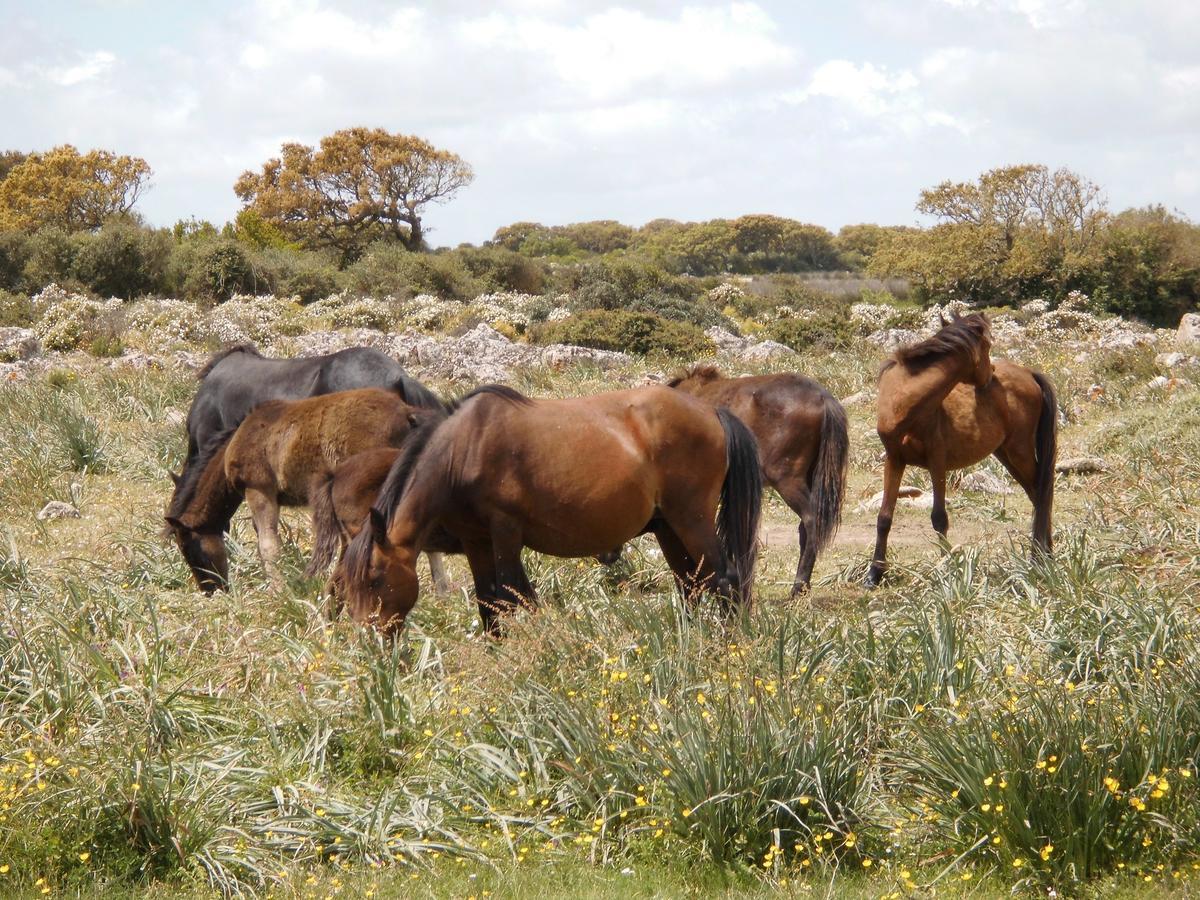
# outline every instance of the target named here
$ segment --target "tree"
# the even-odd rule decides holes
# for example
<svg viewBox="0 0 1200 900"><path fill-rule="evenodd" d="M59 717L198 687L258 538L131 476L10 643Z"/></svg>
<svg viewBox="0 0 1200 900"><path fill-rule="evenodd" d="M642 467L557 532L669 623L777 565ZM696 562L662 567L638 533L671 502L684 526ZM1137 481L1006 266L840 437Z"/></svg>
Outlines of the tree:
<svg viewBox="0 0 1200 900"><path fill-rule="evenodd" d="M931 229L909 233L894 233L876 248L868 267L874 274L906 276L924 297L950 296L1000 304L1043 293L1060 296L1070 290L1089 286L1102 262L1102 238L1108 218L1099 186L1064 168L1053 172L1041 165L1019 165L986 171L977 182L956 183L947 181L921 193L916 209L941 221Z"/></svg>
<svg viewBox="0 0 1200 900"><path fill-rule="evenodd" d="M0 182L4 179L13 168L26 160L27 154L21 151L13 150L0 151Z"/></svg>
<svg viewBox="0 0 1200 900"><path fill-rule="evenodd" d="M312 249L332 248L339 253L344 265L357 259L371 242L389 237L412 251L425 247L422 214L428 204L447 200L474 178L470 166L454 153L436 148L419 137L390 133L385 130L358 127L339 131L322 139L318 149L293 142L282 146L281 156L267 161L260 172L245 171L233 188L245 205L292 239Z"/></svg>
<svg viewBox="0 0 1200 900"><path fill-rule="evenodd" d="M0 228L34 231L45 226L55 226L70 232L98 229L109 217L129 213L147 186L152 171L146 161L136 157L118 155L106 150L93 150L83 155L72 145L63 145L45 153L31 153L11 168L0 184Z"/></svg>

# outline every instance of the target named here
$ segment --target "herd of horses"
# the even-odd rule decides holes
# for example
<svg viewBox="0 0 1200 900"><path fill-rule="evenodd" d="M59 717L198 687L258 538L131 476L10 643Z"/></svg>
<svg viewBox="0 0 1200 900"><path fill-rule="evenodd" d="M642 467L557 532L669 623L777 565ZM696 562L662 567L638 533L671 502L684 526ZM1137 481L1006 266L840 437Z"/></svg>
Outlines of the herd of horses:
<svg viewBox="0 0 1200 900"><path fill-rule="evenodd" d="M846 413L827 388L797 373L728 378L711 366L696 366L668 383L571 399L531 399L506 386L488 385L445 403L380 351L360 347L302 360L268 359L246 344L218 353L199 374L200 386L187 417L188 449L165 519L200 589L208 594L229 584L225 540L233 515L244 500L250 509L263 565L272 582L279 582L279 513L282 506L311 507L314 551L307 573L316 576L337 561L326 586L336 608L391 635L401 628L418 598L417 556L426 552L436 590L446 590L442 553L463 554L470 567L481 621L488 635L502 635L506 614L537 597L520 559L523 547L554 556L616 560L625 541L653 533L684 597L714 596L727 612L748 603L753 582L763 487L772 486L798 517L799 557L792 594L807 590L818 554L839 529L850 449ZM932 526L944 543L948 525L945 504L946 474L995 454L1033 502L1033 552L1050 553L1057 418L1054 390L1043 374L991 356L990 326L983 314L945 321L938 334L894 352L881 369L878 387L878 431L885 450L884 487L868 584L878 585L886 569L886 545L903 472L909 464L929 470L933 492Z"/></svg>

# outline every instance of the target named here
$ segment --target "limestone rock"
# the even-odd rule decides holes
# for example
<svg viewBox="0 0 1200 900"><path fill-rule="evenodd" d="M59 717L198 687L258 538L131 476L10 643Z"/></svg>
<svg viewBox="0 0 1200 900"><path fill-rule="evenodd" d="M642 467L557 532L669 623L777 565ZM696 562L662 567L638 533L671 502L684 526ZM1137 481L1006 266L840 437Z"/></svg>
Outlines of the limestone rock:
<svg viewBox="0 0 1200 900"><path fill-rule="evenodd" d="M1101 473L1107 471L1108 467L1103 459L1096 457L1080 457L1059 460L1056 466L1056 471L1062 474L1072 474L1085 475Z"/></svg>
<svg viewBox="0 0 1200 900"><path fill-rule="evenodd" d="M980 470L968 474L962 478L959 486L961 490L1001 495L1005 495L1014 493L1013 487L1003 479L988 471Z"/></svg>
<svg viewBox="0 0 1200 900"><path fill-rule="evenodd" d="M61 501L49 501L36 515L37 520L42 521L63 518L80 518L81 514L79 510L71 504Z"/></svg>
<svg viewBox="0 0 1200 900"><path fill-rule="evenodd" d="M1200 313L1188 313L1182 316L1176 335L1176 342L1182 346L1200 344Z"/></svg>
<svg viewBox="0 0 1200 900"><path fill-rule="evenodd" d="M29 360L42 355L43 351L42 345L35 332L31 329L14 327L1 327L0 332L0 362L11 363Z"/></svg>

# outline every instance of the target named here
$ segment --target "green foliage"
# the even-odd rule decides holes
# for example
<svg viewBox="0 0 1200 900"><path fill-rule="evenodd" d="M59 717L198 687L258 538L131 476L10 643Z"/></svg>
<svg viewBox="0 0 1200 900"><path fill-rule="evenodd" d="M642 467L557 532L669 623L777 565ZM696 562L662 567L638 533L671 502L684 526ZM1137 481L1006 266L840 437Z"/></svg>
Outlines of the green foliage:
<svg viewBox="0 0 1200 900"><path fill-rule="evenodd" d="M781 318L767 326L767 334L774 340L798 351L813 349L834 350L846 350L859 339L847 313L833 316L823 315L811 317Z"/></svg>
<svg viewBox="0 0 1200 900"><path fill-rule="evenodd" d="M540 294L545 289L547 281L547 269L544 263L502 246L476 248L469 246L463 246L448 254L458 258L471 277L476 280L485 292L511 291L528 294Z"/></svg>
<svg viewBox="0 0 1200 900"><path fill-rule="evenodd" d="M0 231L0 290L19 290L24 284L23 274L31 252L29 236L23 232L14 230Z"/></svg>
<svg viewBox="0 0 1200 900"><path fill-rule="evenodd" d="M74 263L78 247L66 230L56 226L48 226L40 229L31 236L24 270L25 282L34 294L50 283L64 284L73 281Z"/></svg>
<svg viewBox="0 0 1200 900"><path fill-rule="evenodd" d="M12 326L27 327L33 324L36 319L37 314L33 304L29 297L22 293L16 293L0 288L0 327L8 327Z"/></svg>
<svg viewBox="0 0 1200 900"><path fill-rule="evenodd" d="M546 323L536 333L540 343L566 343L599 349L627 352L643 355L661 353L691 359L712 353L714 348L701 329L693 325L667 319L653 313L624 310L589 309L559 321Z"/></svg>
<svg viewBox="0 0 1200 900"><path fill-rule="evenodd" d="M432 294L444 299L467 301L482 293L480 284L457 255L448 252L433 254L409 251L398 243L383 241L371 245L360 259L347 269L346 276L352 289L366 295L380 298L388 296L404 299L420 294Z"/></svg>
<svg viewBox="0 0 1200 900"><path fill-rule="evenodd" d="M128 220L115 219L105 223L96 233L75 235L77 249L74 256L72 275L92 291L100 296L115 296L127 299L154 291L163 283L168 258L172 248L171 238L165 231L148 229Z"/></svg>
<svg viewBox="0 0 1200 900"><path fill-rule="evenodd" d="M223 302L236 293L254 293L258 283L249 253L239 242L226 238L203 242L191 256L190 263L183 274L184 291L190 295L204 297Z"/></svg>
<svg viewBox="0 0 1200 900"><path fill-rule="evenodd" d="M329 296L340 288L344 276L328 256L316 252L286 249L266 249L256 253L252 256L255 269L276 296L289 297L298 296L302 302L309 303Z"/></svg>

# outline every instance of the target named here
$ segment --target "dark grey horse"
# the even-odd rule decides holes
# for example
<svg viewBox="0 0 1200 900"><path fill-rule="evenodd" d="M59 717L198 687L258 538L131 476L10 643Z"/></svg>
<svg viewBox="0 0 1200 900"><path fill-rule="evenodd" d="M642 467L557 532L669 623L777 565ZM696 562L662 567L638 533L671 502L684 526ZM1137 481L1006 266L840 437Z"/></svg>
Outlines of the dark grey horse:
<svg viewBox="0 0 1200 900"><path fill-rule="evenodd" d="M291 359L266 359L250 344L240 344L216 354L197 375L201 383L187 417L188 449L183 471L178 475L172 474L175 486L167 516L176 516L187 502L200 472L193 470L197 457L212 438L230 433L257 405L273 399L293 400L362 387L394 388L408 405L441 410L442 402L421 383L407 375L398 362L380 351L367 347L348 348L328 355Z"/></svg>

